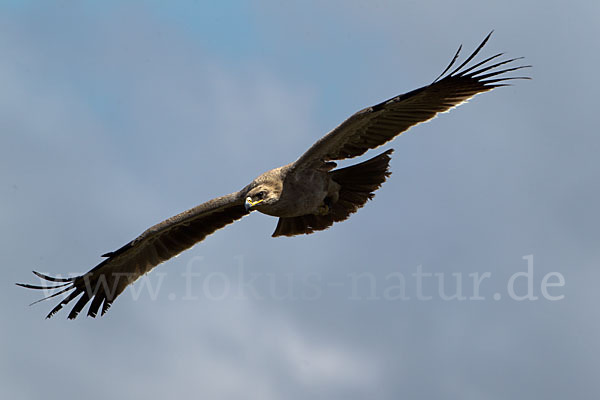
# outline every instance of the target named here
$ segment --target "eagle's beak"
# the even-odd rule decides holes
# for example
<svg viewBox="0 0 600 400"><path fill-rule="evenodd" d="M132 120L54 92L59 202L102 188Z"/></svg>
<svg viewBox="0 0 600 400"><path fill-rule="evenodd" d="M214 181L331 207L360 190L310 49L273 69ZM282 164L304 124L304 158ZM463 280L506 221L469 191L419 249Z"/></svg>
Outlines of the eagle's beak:
<svg viewBox="0 0 600 400"><path fill-rule="evenodd" d="M250 211L252 207L262 202L264 200L262 199L256 201L252 201L251 197L247 197L244 204L246 211Z"/></svg>

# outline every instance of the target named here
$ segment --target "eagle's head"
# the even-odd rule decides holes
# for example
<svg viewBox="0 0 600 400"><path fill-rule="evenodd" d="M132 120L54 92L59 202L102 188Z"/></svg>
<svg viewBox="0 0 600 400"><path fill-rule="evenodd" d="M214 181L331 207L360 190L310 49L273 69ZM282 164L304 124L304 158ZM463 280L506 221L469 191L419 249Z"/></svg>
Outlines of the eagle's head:
<svg viewBox="0 0 600 400"><path fill-rule="evenodd" d="M256 210L268 214L270 209L278 202L282 191L282 182L277 176L267 175L269 173L266 173L257 178L253 183L251 188L248 192L245 201L245 207L247 211L251 211Z"/></svg>

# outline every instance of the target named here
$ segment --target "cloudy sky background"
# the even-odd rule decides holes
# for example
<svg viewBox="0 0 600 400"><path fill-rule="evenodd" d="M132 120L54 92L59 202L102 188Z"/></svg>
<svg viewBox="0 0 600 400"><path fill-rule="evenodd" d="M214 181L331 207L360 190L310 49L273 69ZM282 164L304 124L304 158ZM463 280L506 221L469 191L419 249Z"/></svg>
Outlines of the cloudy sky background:
<svg viewBox="0 0 600 400"><path fill-rule="evenodd" d="M95 400L110 396L293 399L373 398L474 399L597 397L600 344L599 191L598 85L600 4L590 1L416 2L360 1L302 2L158 2L1 2L0 10L0 238L4 244L0 262L4 278L0 298L0 396L15 399L58 399L74 392ZM14 286L14 282L37 282L30 270L62 274L85 272L100 261L100 254L116 249L154 223L211 198L240 189L258 174L297 158L312 143L358 109L431 82L445 66L461 42L468 54L492 28L496 30L483 55L504 51L535 66L526 72L534 78L487 94L394 140L391 178L377 193L376 199L349 220L313 236L272 239L276 219L254 213L159 267L120 297L105 317L67 321L65 311L45 321L44 317L56 301L29 306L40 294ZM507 290L512 275L526 270L533 259L532 288L537 300L516 301ZM447 295L456 292L459 275L465 300L444 300L437 282L443 276ZM551 301L540 292L544 276L553 272L550 283L564 279L564 286L548 288ZM415 272L439 274L425 279L421 292L432 299L419 301ZM478 300L474 299L472 274L485 275ZM517 296L528 292L526 277L514 280ZM399 295L400 275L405 278L404 299Z"/></svg>

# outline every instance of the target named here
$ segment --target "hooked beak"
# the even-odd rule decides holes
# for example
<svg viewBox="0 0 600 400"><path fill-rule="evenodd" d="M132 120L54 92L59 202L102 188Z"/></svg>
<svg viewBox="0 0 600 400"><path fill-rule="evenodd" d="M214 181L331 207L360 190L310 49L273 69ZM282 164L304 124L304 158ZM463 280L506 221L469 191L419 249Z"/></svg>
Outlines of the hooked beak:
<svg viewBox="0 0 600 400"><path fill-rule="evenodd" d="M244 204L246 211L250 211L252 207L262 202L265 199L261 199L256 201L252 201L251 197L247 197Z"/></svg>

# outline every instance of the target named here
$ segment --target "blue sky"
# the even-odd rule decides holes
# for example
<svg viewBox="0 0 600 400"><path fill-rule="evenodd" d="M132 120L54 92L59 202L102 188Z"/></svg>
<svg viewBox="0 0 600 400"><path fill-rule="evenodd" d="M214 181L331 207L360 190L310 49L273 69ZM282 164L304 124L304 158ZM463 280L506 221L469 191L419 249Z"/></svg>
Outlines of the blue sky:
<svg viewBox="0 0 600 400"><path fill-rule="evenodd" d="M114 396L298 399L367 398L481 399L593 397L598 395L599 311L598 191L600 142L596 124L599 5L591 1L559 2L382 2L361 2L157 2L0 2L0 235L6 246L0 258L5 276L0 305L4 320L0 334L0 393L4 399L64 398L65 393L85 393L92 399ZM238 190L262 172L294 160L316 140L358 109L431 82L444 68L461 42L468 54L492 28L495 32L483 55L525 56L533 79L485 94L393 140L392 176L365 207L347 221L312 236L272 239L276 219L255 213L213 235L180 256L160 266L124 293L104 318L67 321L65 312L44 320L54 302L27 306L39 296L13 284L33 280L32 269L55 274L83 273L98 263L102 254L119 247L156 222L212 198ZM459 289L464 300L446 298ZM479 296L473 291L476 279L481 279ZM516 300L529 292L537 300Z"/></svg>

